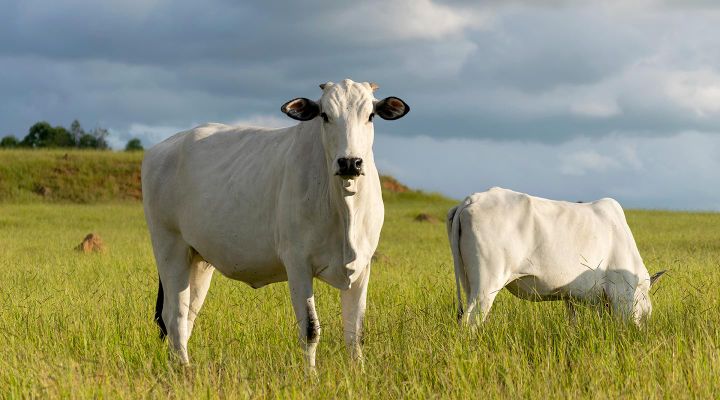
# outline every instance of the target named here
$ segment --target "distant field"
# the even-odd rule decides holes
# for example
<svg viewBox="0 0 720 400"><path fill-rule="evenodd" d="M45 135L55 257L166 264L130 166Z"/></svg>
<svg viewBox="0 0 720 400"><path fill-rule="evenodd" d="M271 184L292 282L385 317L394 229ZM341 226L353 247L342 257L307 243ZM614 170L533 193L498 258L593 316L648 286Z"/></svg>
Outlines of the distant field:
<svg viewBox="0 0 720 400"><path fill-rule="evenodd" d="M0 397L49 397L260 398L493 398L720 398L720 214L628 211L628 219L649 270L670 269L653 293L654 313L646 330L638 330L582 309L576 327L567 323L562 304L522 302L504 291L498 296L487 324L474 337L459 330L455 322L452 262L443 224L413 221L422 211L442 220L453 201L416 192L385 193L387 216L379 250L382 256L373 266L366 327L364 372L348 367L342 336L338 292L317 281L316 300L323 330L317 356L319 379L309 380L305 377L286 283L255 290L216 274L189 345L193 364L188 370L168 366L166 345L158 340L152 317L157 279L141 205L136 201L71 204L64 200L43 200L10 188L13 198L0 202ZM81 255L72 250L89 231L101 234L109 249L102 255ZM0 152L0 179L9 167L3 163L12 152ZM112 155L130 163L140 155ZM19 171L13 181L32 181Z"/></svg>
<svg viewBox="0 0 720 400"><path fill-rule="evenodd" d="M140 179L140 165L142 158L142 152L123 152L76 150L59 150L0 150L0 202L35 202L39 201L88 203L100 201L121 200L141 200Z"/></svg>

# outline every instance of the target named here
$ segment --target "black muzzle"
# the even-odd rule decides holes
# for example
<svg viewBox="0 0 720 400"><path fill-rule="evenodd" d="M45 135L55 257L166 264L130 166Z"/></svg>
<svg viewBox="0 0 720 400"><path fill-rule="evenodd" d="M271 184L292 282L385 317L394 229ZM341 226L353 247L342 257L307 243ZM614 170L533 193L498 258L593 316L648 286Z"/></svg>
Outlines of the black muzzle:
<svg viewBox="0 0 720 400"><path fill-rule="evenodd" d="M357 177L361 175L364 175L362 167L363 166L363 162L361 158L352 157L348 158L340 158L337 160L338 166L338 172L335 174L344 178Z"/></svg>

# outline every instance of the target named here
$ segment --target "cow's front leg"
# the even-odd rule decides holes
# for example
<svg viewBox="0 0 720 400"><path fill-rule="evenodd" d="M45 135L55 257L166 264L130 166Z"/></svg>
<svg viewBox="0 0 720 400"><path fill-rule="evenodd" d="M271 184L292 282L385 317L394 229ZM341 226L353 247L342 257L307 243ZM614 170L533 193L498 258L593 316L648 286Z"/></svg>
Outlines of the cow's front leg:
<svg viewBox="0 0 720 400"><path fill-rule="evenodd" d="M315 365L316 351L320 335L320 325L315 306L313 291L313 279L312 274L295 271L294 272L288 271L288 279L291 298L293 307L296 317L298 328L300 343L303 349L307 368L311 372L315 372Z"/></svg>
<svg viewBox="0 0 720 400"><path fill-rule="evenodd" d="M363 323L366 307L367 289L370 272L370 264L368 264L355 282L351 285L350 289L341 291L341 301L343 322L344 336L345 342L352 360L362 364L363 359L361 346L362 342L362 337Z"/></svg>

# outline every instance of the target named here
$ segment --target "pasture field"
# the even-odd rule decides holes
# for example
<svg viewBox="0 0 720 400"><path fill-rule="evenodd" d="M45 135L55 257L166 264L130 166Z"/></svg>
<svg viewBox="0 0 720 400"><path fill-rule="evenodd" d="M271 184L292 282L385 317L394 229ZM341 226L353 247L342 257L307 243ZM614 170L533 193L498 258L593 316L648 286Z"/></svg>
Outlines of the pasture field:
<svg viewBox="0 0 720 400"><path fill-rule="evenodd" d="M628 219L650 272L670 269L653 291L654 314L644 331L615 322L611 317L580 308L577 326L568 324L562 303L534 303L518 300L505 291L498 296L487 324L474 335L460 330L455 321L453 268L443 222L446 211L455 201L411 192L386 196L386 220L379 250L382 256L373 266L366 325L364 370L349 365L343 343L338 292L316 280L316 301L323 330L318 351L318 377L309 379L305 376L286 284L277 284L256 290L216 274L190 343L191 368L169 366L166 344L159 341L152 317L158 281L141 205L137 202L86 204L35 202L0 202L0 398L78 398L288 398L720 398L720 214L647 211L628 211ZM71 250L89 232L99 233L109 247L103 254L85 255ZM422 211L438 218L439 223L413 221Z"/></svg>

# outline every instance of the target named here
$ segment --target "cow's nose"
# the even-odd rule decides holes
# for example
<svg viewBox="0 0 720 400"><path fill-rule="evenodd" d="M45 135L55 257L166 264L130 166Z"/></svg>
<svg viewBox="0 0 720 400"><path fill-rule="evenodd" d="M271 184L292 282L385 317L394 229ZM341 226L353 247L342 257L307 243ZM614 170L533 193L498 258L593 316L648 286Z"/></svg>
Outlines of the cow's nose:
<svg viewBox="0 0 720 400"><path fill-rule="evenodd" d="M339 158L337 161L339 168L337 174L344 177L358 176L362 174L362 166L363 162L361 158L353 157L348 158Z"/></svg>

